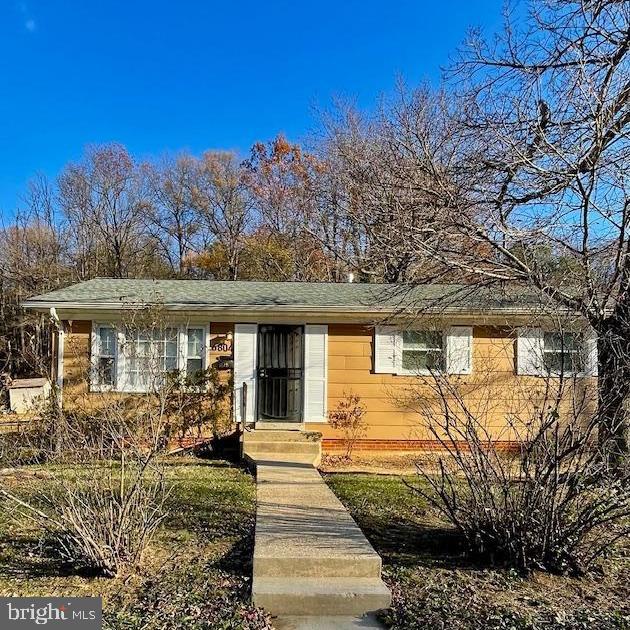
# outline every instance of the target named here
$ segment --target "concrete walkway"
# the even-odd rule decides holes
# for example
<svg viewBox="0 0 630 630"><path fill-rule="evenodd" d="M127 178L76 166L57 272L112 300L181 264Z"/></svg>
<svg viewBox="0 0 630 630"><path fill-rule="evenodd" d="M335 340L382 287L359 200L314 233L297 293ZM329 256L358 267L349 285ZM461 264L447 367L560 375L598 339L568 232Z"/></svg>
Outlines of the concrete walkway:
<svg viewBox="0 0 630 630"><path fill-rule="evenodd" d="M381 560L345 508L325 483L313 464L319 455L314 453L309 439L309 452L302 453L294 446L286 455L271 447L268 452L258 436L255 447L249 452L245 443L244 454L256 465L257 483L257 505L252 594L254 603L279 616L357 616L389 606L390 594L380 577ZM288 441L280 435L282 444ZM344 623L359 622L345 619ZM292 443L299 442L294 436Z"/></svg>

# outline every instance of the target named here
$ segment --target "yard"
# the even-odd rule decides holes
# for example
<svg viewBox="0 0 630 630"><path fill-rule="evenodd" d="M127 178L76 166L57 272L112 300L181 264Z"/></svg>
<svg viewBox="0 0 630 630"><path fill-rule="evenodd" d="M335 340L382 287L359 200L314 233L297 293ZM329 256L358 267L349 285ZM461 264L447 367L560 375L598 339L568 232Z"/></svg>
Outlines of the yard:
<svg viewBox="0 0 630 630"><path fill-rule="evenodd" d="M250 475L225 463L178 458L166 462L166 475L172 490L169 500L170 513L149 551L142 574L126 579L93 578L74 574L58 564L41 542L38 530L26 518L16 518L7 503L0 503L0 595L102 595L106 628L268 628L267 616L249 605L249 587L255 511L255 485ZM27 466L0 477L1 484L24 497L36 495L49 482L51 474L69 481L82 474L81 468L56 466Z"/></svg>
<svg viewBox="0 0 630 630"><path fill-rule="evenodd" d="M78 574L57 562L33 522L17 514L6 501L0 505L0 595L101 595L104 599L105 627L119 629L152 628L272 628L270 618L249 604L249 594L255 510L255 486L250 474L227 463L172 457L165 462L166 475L172 490L169 499L170 514L151 546L141 574L126 578L96 578ZM457 535L434 516L397 476L337 473L325 476L328 483L346 505L384 560L384 577L394 595L393 608L382 617L388 626L401 629L426 628L470 629L475 628L537 629L630 628L630 551L626 549L607 559L602 573L581 580L539 573L525 579L512 571L476 565L466 559ZM4 469L0 483L25 498L34 498L56 477L71 482L86 471L81 467L50 465Z"/></svg>
<svg viewBox="0 0 630 630"><path fill-rule="evenodd" d="M422 628L458 630L483 628L502 629L606 629L630 627L630 547L625 547L614 557L607 558L601 574L579 579L538 573L526 579L512 571L476 565L466 559L457 535L436 518L419 497L413 494L399 477L368 474L333 474L326 477L327 482L348 508L383 560L385 580L393 591L393 606L383 619L392 627L402 629ZM419 483L414 477L407 477L410 482Z"/></svg>

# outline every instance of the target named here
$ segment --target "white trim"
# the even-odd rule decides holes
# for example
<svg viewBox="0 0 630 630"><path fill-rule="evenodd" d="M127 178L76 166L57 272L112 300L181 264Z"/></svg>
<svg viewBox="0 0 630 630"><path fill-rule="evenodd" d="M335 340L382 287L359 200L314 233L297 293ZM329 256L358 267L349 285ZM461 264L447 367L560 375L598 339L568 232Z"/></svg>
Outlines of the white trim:
<svg viewBox="0 0 630 630"><path fill-rule="evenodd" d="M187 376L188 346L188 329L200 329L203 331L202 336L202 352L201 356L202 362L202 370L205 371L208 367L209 363L210 341L210 324L201 324L189 323L182 326L180 332L182 339L181 353L183 364L180 370L183 375Z"/></svg>
<svg viewBox="0 0 630 630"><path fill-rule="evenodd" d="M373 336L373 371L377 374L397 374L400 370L402 366L402 334L395 326L375 326Z"/></svg>
<svg viewBox="0 0 630 630"><path fill-rule="evenodd" d="M111 322L95 321L91 321L91 341L90 358L91 370L89 384L89 390L92 392L99 392L120 391L118 388L120 382L120 334L115 326ZM100 328L111 328L116 334L116 346L114 350L114 362L115 368L114 381L114 385L103 384L96 382L96 378L98 371L98 360L100 357L100 340L98 332Z"/></svg>
<svg viewBox="0 0 630 630"><path fill-rule="evenodd" d="M142 386L138 385L132 386L129 382L128 363L129 357L125 350L127 339L123 329L117 326L118 322L92 320L91 325L91 354L90 358L91 366L90 392L148 393L152 391L151 385ZM114 359L115 363L115 381L113 385L100 384L94 381L100 355L98 328L102 327L109 328L116 332L116 343ZM203 329L204 345L202 355L202 367L205 371L209 364L210 340L210 325L206 323L182 323L166 327L177 331L177 368L182 375L186 377L187 357L188 329Z"/></svg>
<svg viewBox="0 0 630 630"><path fill-rule="evenodd" d="M302 415L304 423L324 423L328 422L327 406L328 386L328 325L324 324L304 324L304 359L303 382L303 389L304 393ZM310 370L310 343L314 337L323 337L323 374L318 376L313 377L309 374ZM309 392L310 394L309 385L312 382L322 382L322 388L321 415L313 418L308 412L310 403Z"/></svg>
<svg viewBox="0 0 630 630"><path fill-rule="evenodd" d="M234 407L233 411L236 422L252 423L256 421L257 415L256 402L258 334L258 324L235 324L233 339L233 387L234 391L233 400ZM242 418L242 401L243 383L247 384L247 402L245 418Z"/></svg>
<svg viewBox="0 0 630 630"><path fill-rule="evenodd" d="M395 314L404 316L406 312L401 312L401 307L377 306L345 306L281 305L276 304L264 305L257 304L247 305L221 304L159 303L160 308L171 311L208 312L220 312L238 317L247 314L268 313L268 312L289 314L293 313L324 314L332 313L372 315ZM52 302L36 300L27 300L21 303L22 307L35 310L44 309L48 312L51 306L56 307L58 311L68 310L109 311L126 311L143 310L152 304L146 303L133 304L116 302ZM425 312L436 312L440 314L461 315L462 317L496 315L516 315L531 316L532 314L545 315L546 310L538 308L525 308L507 307L503 308L465 309L454 306L443 306L436 308L427 308ZM406 313L412 318L412 313Z"/></svg>
<svg viewBox="0 0 630 630"><path fill-rule="evenodd" d="M597 350L597 338L595 332L591 329L583 331L577 330L559 330L549 327L520 327L517 332L516 375L556 378L582 378L592 376L597 376L598 363ZM580 371L568 371L561 372L549 370L545 364L545 358L544 339L545 333L573 334L582 335L581 347L575 352L581 356L585 368Z"/></svg>
<svg viewBox="0 0 630 630"><path fill-rule="evenodd" d="M594 329L590 328L584 335L585 372L584 376L597 377L598 375L598 336Z"/></svg>
<svg viewBox="0 0 630 630"><path fill-rule="evenodd" d="M445 342L445 370L447 374L456 375L468 375L472 374L473 368L473 355L474 333L472 326L450 326L445 332L446 337ZM466 347L465 352L462 347L457 347L459 343L465 339Z"/></svg>

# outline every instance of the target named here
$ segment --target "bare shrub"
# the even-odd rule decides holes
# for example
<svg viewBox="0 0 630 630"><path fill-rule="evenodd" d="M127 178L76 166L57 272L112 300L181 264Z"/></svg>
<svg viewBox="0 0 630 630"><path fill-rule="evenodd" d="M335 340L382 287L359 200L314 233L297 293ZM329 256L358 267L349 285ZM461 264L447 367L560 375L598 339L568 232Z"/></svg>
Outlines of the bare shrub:
<svg viewBox="0 0 630 630"><path fill-rule="evenodd" d="M116 462L102 462L80 468L66 468L63 475L53 474L55 482L50 493L39 493L31 500L26 500L1 487L0 494L21 508L20 513L34 521L46 533L46 537L61 559L75 568L110 577L135 569L140 565L144 553L161 523L167 515L166 502L169 493L164 481L163 471L154 462L153 453L141 453L133 449L122 449Z"/></svg>
<svg viewBox="0 0 630 630"><path fill-rule="evenodd" d="M336 408L329 415L329 421L332 428L341 431L344 439L345 453L344 457L349 460L352 458L352 453L357 442L361 437L365 435L367 428L365 421L366 408L362 403L360 397L352 392L344 393L344 397L339 402Z"/></svg>
<svg viewBox="0 0 630 630"><path fill-rule="evenodd" d="M168 419L168 435L175 434L180 438L191 437L202 437L204 429L209 429L215 437L223 436L231 426L231 420L229 412L229 403L232 386L231 381L223 381L218 370L214 366L192 376L179 373L171 374L162 391L157 393L158 398L160 393L165 394L165 413Z"/></svg>
<svg viewBox="0 0 630 630"><path fill-rule="evenodd" d="M514 397L518 401L507 420L503 435L499 435L489 420L493 391L488 381L475 389L475 397L466 396L466 386L436 374L430 380L430 388L439 406L422 410L423 425L443 449L431 466L419 462L417 471L425 483L412 486L463 534L471 551L475 554L527 571L538 569L563 573L582 574L629 532L630 492L627 476L612 475L597 445L598 418L577 379L540 379L539 388L530 387ZM488 400L479 403L484 394Z"/></svg>
<svg viewBox="0 0 630 630"><path fill-rule="evenodd" d="M47 521L47 528L56 543L62 558L75 566L81 566L102 575L112 577L139 566L145 551L167 513L165 504L168 494L161 471L150 468L137 461L129 462L123 457L120 468L97 468L89 478L65 489L61 496L55 499L53 521Z"/></svg>

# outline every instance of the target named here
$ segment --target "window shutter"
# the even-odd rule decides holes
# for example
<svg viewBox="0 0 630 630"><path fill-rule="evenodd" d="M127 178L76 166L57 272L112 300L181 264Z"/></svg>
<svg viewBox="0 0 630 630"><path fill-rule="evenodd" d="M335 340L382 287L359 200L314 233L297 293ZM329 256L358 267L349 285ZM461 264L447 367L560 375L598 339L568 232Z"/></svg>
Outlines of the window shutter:
<svg viewBox="0 0 630 630"><path fill-rule="evenodd" d="M598 376L598 355L597 336L594 330L591 329L585 333L584 340L585 366L585 376Z"/></svg>
<svg viewBox="0 0 630 630"><path fill-rule="evenodd" d="M374 372L379 373L394 374L400 371L402 367L402 335L399 330L392 326L376 326L374 336Z"/></svg>
<svg viewBox="0 0 630 630"><path fill-rule="evenodd" d="M327 405L327 361L328 329L327 325L305 325L304 401L304 422L321 422L326 421Z"/></svg>
<svg viewBox="0 0 630 630"><path fill-rule="evenodd" d="M538 328L519 328L517 332L517 375L544 376L545 372L543 359L544 343L544 333L542 329Z"/></svg>
<svg viewBox="0 0 630 630"><path fill-rule="evenodd" d="M472 354L473 332L472 327L464 326L453 326L446 330L446 371L450 374L471 374L472 370Z"/></svg>
<svg viewBox="0 0 630 630"><path fill-rule="evenodd" d="M234 335L234 392L235 418L237 422L255 422L255 405L257 336L257 324L236 324ZM243 384L246 384L247 395L245 419L243 418Z"/></svg>

